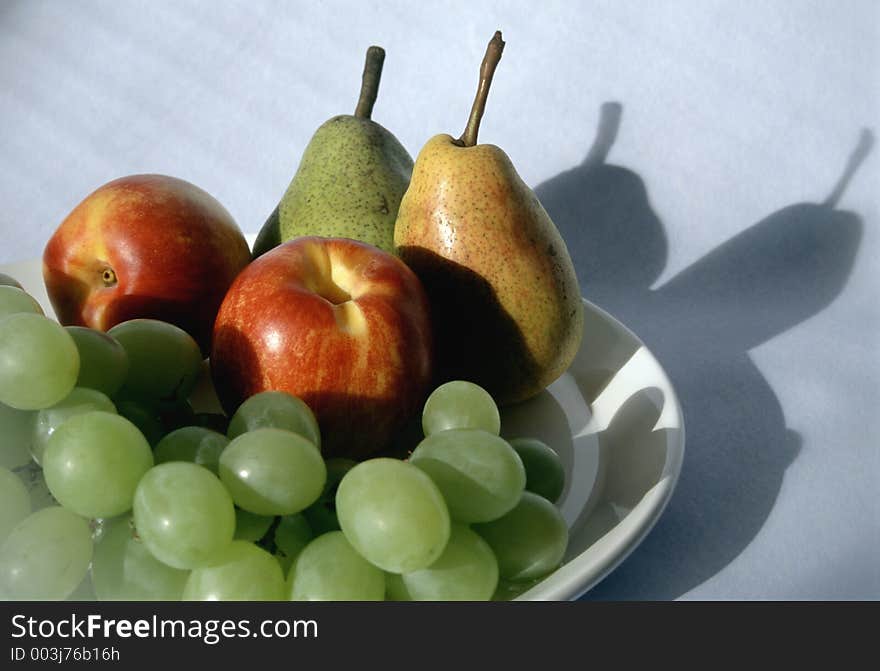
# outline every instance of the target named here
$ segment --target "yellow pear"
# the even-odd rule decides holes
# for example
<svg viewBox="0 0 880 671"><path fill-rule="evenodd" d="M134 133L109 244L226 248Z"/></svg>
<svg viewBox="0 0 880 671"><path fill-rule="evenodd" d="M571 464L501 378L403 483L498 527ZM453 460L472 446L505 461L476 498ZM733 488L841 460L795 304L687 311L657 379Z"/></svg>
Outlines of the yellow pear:
<svg viewBox="0 0 880 671"><path fill-rule="evenodd" d="M428 140L414 164L411 182L401 202L394 232L395 251L421 278L431 304L436 339L438 382L464 378L485 387L501 405L518 402L536 395L567 369L580 346L583 329L583 306L575 270L563 238L531 189L521 180L507 155L498 146L477 144L477 135L495 68L500 59L504 44L498 31L489 45L481 67L478 91L465 132L459 140L443 133Z"/></svg>

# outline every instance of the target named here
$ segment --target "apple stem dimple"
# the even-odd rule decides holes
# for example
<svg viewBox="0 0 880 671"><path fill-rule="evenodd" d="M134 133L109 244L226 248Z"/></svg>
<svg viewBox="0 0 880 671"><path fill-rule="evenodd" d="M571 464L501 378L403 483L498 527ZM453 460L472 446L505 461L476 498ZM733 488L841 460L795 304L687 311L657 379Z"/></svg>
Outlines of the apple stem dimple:
<svg viewBox="0 0 880 671"><path fill-rule="evenodd" d="M362 77L362 85L358 102L354 114L356 118L370 119L377 96L385 57L385 50L378 46L370 46L367 51L364 69Z"/></svg>
<svg viewBox="0 0 880 671"><path fill-rule="evenodd" d="M467 124L463 133L457 142L460 146L471 147L476 145L481 120L484 113L489 91L496 67L500 61L505 44L502 38L501 30L496 32L488 44L481 66L479 84Z"/></svg>

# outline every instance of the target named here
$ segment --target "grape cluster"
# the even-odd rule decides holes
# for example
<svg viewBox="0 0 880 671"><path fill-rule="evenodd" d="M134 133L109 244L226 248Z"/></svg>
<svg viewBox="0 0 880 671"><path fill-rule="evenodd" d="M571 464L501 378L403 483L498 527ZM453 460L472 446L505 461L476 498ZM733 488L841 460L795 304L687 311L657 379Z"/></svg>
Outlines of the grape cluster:
<svg viewBox="0 0 880 671"><path fill-rule="evenodd" d="M8 278L0 294L0 599L67 599L87 577L100 600L481 600L514 596L559 566L567 546L567 527L555 504L564 487L564 472L556 452L535 439L501 439L499 411L490 395L477 385L460 381L444 384L431 394L421 415L424 438L406 459L379 457L359 463L346 459L322 459L318 422L306 403L283 392L264 392L247 399L231 417L195 412L188 399L205 367L197 343L181 329L160 321L137 318L103 333L82 327L63 327L45 316L36 301ZM31 460L42 467L41 476L55 504L32 511L32 495L16 472Z"/></svg>

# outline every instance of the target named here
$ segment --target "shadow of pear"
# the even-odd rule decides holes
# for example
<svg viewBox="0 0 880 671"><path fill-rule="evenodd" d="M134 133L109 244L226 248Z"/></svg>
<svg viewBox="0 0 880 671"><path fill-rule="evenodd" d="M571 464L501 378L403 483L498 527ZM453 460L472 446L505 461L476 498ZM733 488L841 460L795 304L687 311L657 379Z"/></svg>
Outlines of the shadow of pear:
<svg viewBox="0 0 880 671"><path fill-rule="evenodd" d="M595 140L582 163L536 187L535 192L559 230L571 253L582 289L595 291L597 287L612 287L618 291L648 287L657 279L665 266L668 246L663 226L650 204L644 182L636 173L626 168L606 163L607 155L617 137L623 107L614 101L602 104Z"/></svg>
<svg viewBox="0 0 880 671"><path fill-rule="evenodd" d="M861 220L855 213L835 209L824 204L799 203L779 210L723 244L673 278L656 292L663 305L678 309L676 327L680 338L689 343L696 337L708 343L709 348L731 352L744 352L761 344L797 325L827 307L845 287L861 241L863 228ZM688 304L701 306L699 311L685 309Z"/></svg>
<svg viewBox="0 0 880 671"><path fill-rule="evenodd" d="M466 267L423 247L405 246L398 250L399 255L422 281L432 309L431 315L435 336L435 379L433 387L451 380L467 380L483 386L497 399L505 397L510 390L533 386L533 380L539 377L540 369L527 345L522 331L502 305L494 289L485 278ZM505 352L504 358L498 356L499 349Z"/></svg>
<svg viewBox="0 0 880 671"><path fill-rule="evenodd" d="M676 491L653 531L626 561L585 596L590 599L673 599L705 582L739 556L761 530L776 502L787 468L796 458L802 444L798 433L788 428L777 396L750 357L749 350L824 310L845 287L861 241L862 224L858 215L835 208L848 183L872 147L872 135L864 131L837 185L823 203L800 203L781 208L723 244L654 291L650 288L666 264L666 240L660 218L653 212L644 182L633 170L604 163L618 129L621 108L615 104L605 104L595 144L582 164L538 186L535 191L563 234L578 271L583 294L630 326L657 356L677 390L683 410L689 444ZM589 534L600 535L618 521L621 508L603 504L615 486L607 477L597 491L598 502L584 521Z"/></svg>

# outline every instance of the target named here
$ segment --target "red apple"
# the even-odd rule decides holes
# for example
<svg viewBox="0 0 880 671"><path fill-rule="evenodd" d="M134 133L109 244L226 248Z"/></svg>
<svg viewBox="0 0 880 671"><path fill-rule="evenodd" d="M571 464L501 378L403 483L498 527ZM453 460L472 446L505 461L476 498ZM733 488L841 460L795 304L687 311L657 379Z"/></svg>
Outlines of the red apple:
<svg viewBox="0 0 880 671"><path fill-rule="evenodd" d="M160 175L135 175L114 180L88 195L65 219L48 242L43 255L43 273L48 295L61 324L87 326L104 331L119 323L134 318L153 318L176 324L191 334L207 354L215 315L230 284L250 258L247 242L230 214L211 195L184 180Z"/></svg>
<svg viewBox="0 0 880 671"><path fill-rule="evenodd" d="M230 415L247 397L265 390L283 390L304 400L316 414L322 433L322 450L326 456L362 458L387 446L394 433L423 406L432 375L432 340L428 304L422 285L414 273L396 257L370 245L352 240L304 237L285 243L253 261L237 278L224 299L215 324L211 368L219 398Z"/></svg>

